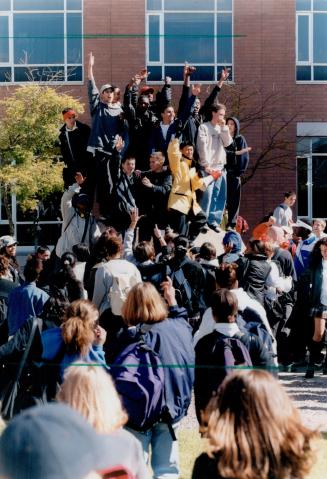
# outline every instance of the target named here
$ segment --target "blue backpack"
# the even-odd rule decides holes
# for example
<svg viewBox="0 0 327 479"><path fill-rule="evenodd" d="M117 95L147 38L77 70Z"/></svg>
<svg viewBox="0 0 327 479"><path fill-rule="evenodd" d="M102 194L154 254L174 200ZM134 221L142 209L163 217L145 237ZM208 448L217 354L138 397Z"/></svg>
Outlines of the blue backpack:
<svg viewBox="0 0 327 479"><path fill-rule="evenodd" d="M164 408L164 372L159 355L142 340L129 345L118 355L111 367L111 374L115 382L116 388L122 400L125 409L129 417L128 425L135 430L144 431L149 429L162 419Z"/></svg>
<svg viewBox="0 0 327 479"><path fill-rule="evenodd" d="M244 334L240 333L230 338L221 334L219 334L218 340L214 347L214 352L215 356L218 360L217 365L224 367L224 375L227 375L231 373L235 367L252 367L252 362L249 351L241 339Z"/></svg>

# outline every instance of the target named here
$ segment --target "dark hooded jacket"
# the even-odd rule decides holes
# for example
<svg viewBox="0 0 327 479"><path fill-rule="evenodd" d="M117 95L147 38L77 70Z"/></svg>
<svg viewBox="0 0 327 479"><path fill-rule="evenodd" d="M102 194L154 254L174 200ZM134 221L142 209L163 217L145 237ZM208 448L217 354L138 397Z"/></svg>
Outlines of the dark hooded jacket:
<svg viewBox="0 0 327 479"><path fill-rule="evenodd" d="M249 156L248 152L244 153L241 155L236 155L236 151L239 151L248 146L246 141L244 137L240 133L240 124L239 120L235 117L230 117L226 119L226 124L230 120L234 121L235 127L235 132L233 137L233 141L226 149L227 164L226 167L228 173L236 176L240 176L245 173L248 166L249 160Z"/></svg>

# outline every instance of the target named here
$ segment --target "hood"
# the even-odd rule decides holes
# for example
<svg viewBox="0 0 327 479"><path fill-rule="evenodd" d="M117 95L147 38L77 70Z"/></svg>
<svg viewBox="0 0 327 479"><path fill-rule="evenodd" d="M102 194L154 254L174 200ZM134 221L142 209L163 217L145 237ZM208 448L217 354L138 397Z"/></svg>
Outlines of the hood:
<svg viewBox="0 0 327 479"><path fill-rule="evenodd" d="M226 125L228 121L228 120L232 120L234 123L236 127L235 133L234 134L234 138L240 135L240 124L239 120L235 117L228 117L226 120Z"/></svg>

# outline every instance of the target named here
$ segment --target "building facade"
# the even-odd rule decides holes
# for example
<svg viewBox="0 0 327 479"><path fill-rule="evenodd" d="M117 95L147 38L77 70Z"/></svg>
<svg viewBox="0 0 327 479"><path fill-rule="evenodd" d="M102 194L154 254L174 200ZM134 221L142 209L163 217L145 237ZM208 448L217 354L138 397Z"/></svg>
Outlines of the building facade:
<svg viewBox="0 0 327 479"><path fill-rule="evenodd" d="M150 73L147 82L159 88L165 75L173 78L173 101L177 107L181 87L183 66L186 61L197 67L192 81L202 83L202 100L208 94L223 67L230 68L230 79L221 92L220 100L226 103L229 114L241 117L241 129L252 149L249 179L243 187L241 213L252 226L282 201L285 190L294 190L298 192L297 213L301 218L327 217L327 0L79 0L0 0L0 54L0 97L4 97L9 89L29 80L31 70L35 81L50 81L85 102L85 112L82 121L90 122L87 105L87 68L89 52L93 52L95 59L94 71L97 84L111 83L120 87L122 92L131 77L145 65ZM48 215L36 219L21 214L15 204L18 241L30 242L36 228L43 229L43 220L56 223L57 219L47 206ZM2 206L0 222L1 234L7 227Z"/></svg>

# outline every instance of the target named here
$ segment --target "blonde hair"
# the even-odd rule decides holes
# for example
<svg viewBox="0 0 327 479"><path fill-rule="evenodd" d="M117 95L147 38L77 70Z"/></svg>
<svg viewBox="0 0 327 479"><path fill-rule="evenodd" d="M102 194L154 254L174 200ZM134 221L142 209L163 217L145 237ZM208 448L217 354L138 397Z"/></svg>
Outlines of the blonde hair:
<svg viewBox="0 0 327 479"><path fill-rule="evenodd" d="M165 302L156 289L151 283L145 282L136 284L130 291L124 304L122 310L122 316L125 322L129 326L134 326L140 323L148 323L150 324L162 321L168 317L168 309Z"/></svg>
<svg viewBox="0 0 327 479"><path fill-rule="evenodd" d="M91 365L78 365L67 367L64 376L64 381L57 395L58 400L66 403L85 417L92 426L100 433L110 433L115 431L125 425L128 419L126 412L123 409L118 395L110 375L104 370L103 366Z"/></svg>
<svg viewBox="0 0 327 479"><path fill-rule="evenodd" d="M99 315L98 309L96 307L90 300L76 300L69 305L65 313L62 324L62 336L68 351L74 353L79 352L83 356L87 354L95 338L94 331L95 325Z"/></svg>
<svg viewBox="0 0 327 479"><path fill-rule="evenodd" d="M244 370L235 372L226 377L218 391L217 396L213 397L209 403L204 415L208 420L205 430L209 441L209 457L217 457L217 471L219 476L237 479L267 479L271 477L285 478L296 477L300 479L306 477L312 466L314 459L311 443L313 438L318 437L318 433L307 428L301 422L299 413L283 388L271 374L262 370Z"/></svg>

